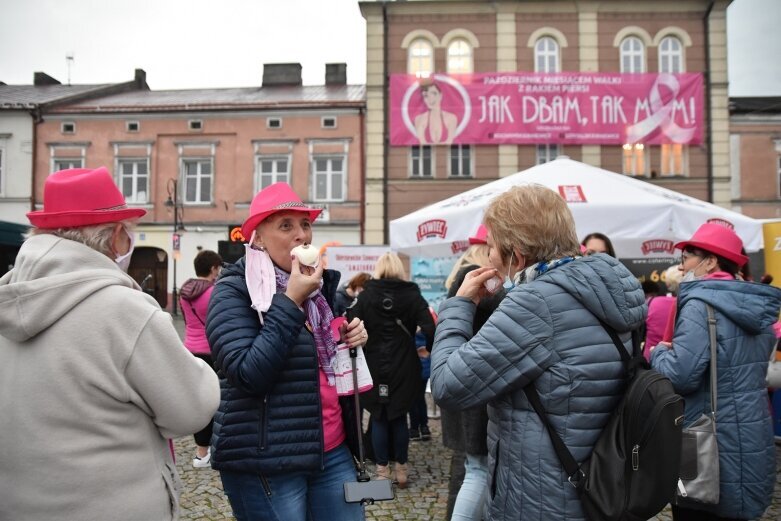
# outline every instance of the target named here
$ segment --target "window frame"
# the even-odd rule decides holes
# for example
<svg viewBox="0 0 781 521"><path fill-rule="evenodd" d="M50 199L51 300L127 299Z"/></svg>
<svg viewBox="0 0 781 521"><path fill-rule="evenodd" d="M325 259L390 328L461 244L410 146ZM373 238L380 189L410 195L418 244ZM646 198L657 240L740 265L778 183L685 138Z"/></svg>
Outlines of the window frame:
<svg viewBox="0 0 781 521"><path fill-rule="evenodd" d="M659 177L664 178L688 177L689 167L689 146L682 144L662 144L659 148L659 162L660 166L659 173ZM670 168L670 173L665 173L665 156L668 155L668 166L675 164L675 155L664 151L666 147L675 147L680 146L680 154L681 172L675 172L674 168Z"/></svg>
<svg viewBox="0 0 781 521"><path fill-rule="evenodd" d="M61 134L68 135L72 135L76 133L76 123L73 121L62 121L60 127ZM66 125L70 125L72 126L70 130L66 130Z"/></svg>
<svg viewBox="0 0 781 521"><path fill-rule="evenodd" d="M552 161L561 154L561 149L559 144L537 144L535 147L535 164L540 165ZM555 151L555 153L551 153Z"/></svg>
<svg viewBox="0 0 781 521"><path fill-rule="evenodd" d="M136 120L130 120L126 121L126 132L131 133L136 133L140 132L140 121ZM136 125L136 129L131 129L130 126L132 125Z"/></svg>
<svg viewBox="0 0 781 521"><path fill-rule="evenodd" d="M448 74L472 74L474 71L474 49L470 42L464 38L460 37L454 39L447 45L446 58L446 70ZM455 68L451 66L451 60L464 60L468 66L463 70L455 70ZM454 54L452 50L458 45L463 45L467 52L464 54Z"/></svg>
<svg viewBox="0 0 781 521"><path fill-rule="evenodd" d="M278 160L287 160L287 170L285 174L285 179L280 179L279 172L275 170L271 173L272 179L271 184L281 181L291 184L292 160L292 154L255 154L255 178L254 182L255 188L254 192L257 193L264 187L262 183L262 178L264 174L262 171L261 164L264 161L273 161L275 168Z"/></svg>
<svg viewBox="0 0 781 521"><path fill-rule="evenodd" d="M472 145L460 144L451 144L448 148L448 177L456 179L472 179L475 177L474 170L474 148ZM459 172L453 173L453 154L454 150L458 150L457 159L459 166ZM465 175L461 172L465 163L463 151L468 150L468 165L469 173Z"/></svg>
<svg viewBox="0 0 781 521"><path fill-rule="evenodd" d="M647 70L646 45L640 37L631 33L621 40L619 47L619 69L621 73L630 74L636 74L645 73ZM639 45L639 49L625 49L625 45L631 42L635 42ZM628 67L633 70L626 70L625 65L625 58L629 58L630 67ZM635 59L639 59L639 70L635 70Z"/></svg>
<svg viewBox="0 0 781 521"><path fill-rule="evenodd" d="M407 73L414 75L419 78L423 77L427 77L434 73L435 66L434 63L434 46L431 41L423 37L416 37L410 44L407 50ZM413 65L416 61L420 62L426 58L419 55L415 55L416 49L421 45L425 45L429 51L428 58L429 63L428 64L430 68L428 70L424 70L422 66L416 69Z"/></svg>
<svg viewBox="0 0 781 521"><path fill-rule="evenodd" d="M650 147L640 143L634 144L624 144L622 147L622 174L632 177L649 177L650 173ZM627 169L627 152L631 151L631 169ZM639 156L643 162L643 167L641 172L637 172L638 160ZM636 153L641 150L640 154Z"/></svg>
<svg viewBox="0 0 781 521"><path fill-rule="evenodd" d="M410 179L434 179L436 176L436 161L434 149L432 145L413 145L409 147L408 162L408 175ZM428 148L429 152L430 165L429 166L430 175L423 175L424 167L423 169L424 156L421 152L417 158L414 157L414 150L417 148L422 151ZM418 168L419 174L414 174L414 164L416 161L419 163Z"/></svg>
<svg viewBox="0 0 781 521"><path fill-rule="evenodd" d="M128 204L142 205L150 203L150 188L151 182L150 161L148 157L118 157L116 160L116 174L118 186ZM123 164L132 163L134 167L131 177L132 181L132 195L125 194L123 181L126 176L123 169ZM145 200L138 200L138 178L140 177L146 177L146 195ZM143 163L146 167L146 174L143 176L138 175L136 166Z"/></svg>
<svg viewBox="0 0 781 521"><path fill-rule="evenodd" d="M5 196L6 172L5 164L7 156L6 152L5 139L0 139L0 196Z"/></svg>
<svg viewBox="0 0 781 521"><path fill-rule="evenodd" d="M671 35L667 35L659 41L658 50L658 64L659 72L673 74L685 72L686 68L685 65L684 44L677 36ZM678 70L664 70L663 64L669 62L671 63L676 55L677 55L679 62ZM665 42L673 42L673 41L677 43L678 47L677 51L667 50L663 49Z"/></svg>
<svg viewBox="0 0 781 521"><path fill-rule="evenodd" d="M213 156L186 156L180 158L180 186L182 187L180 191L181 203L190 206L201 206L213 204L214 195L215 162ZM196 193L198 196L198 200L188 200L187 191L187 164L195 162L199 165L196 184ZM200 173L202 163L209 163L210 167L210 174L208 175L210 182L209 201L200 200L201 190L201 179L206 176Z"/></svg>
<svg viewBox="0 0 781 521"><path fill-rule="evenodd" d="M542 35L534 44L534 67L536 73L557 73L561 72L561 46L557 39L549 35ZM539 45L549 42L553 43L553 49L541 49ZM550 60L555 59L553 70L550 70ZM545 64L541 71L540 63L541 58Z"/></svg>
<svg viewBox="0 0 781 521"><path fill-rule="evenodd" d="M311 156L310 168L311 180L311 201L319 203L334 203L346 201L347 195L347 165L348 155L336 153L316 153ZM325 197L319 197L318 192L317 177L322 174L317 171L317 162L324 160L328 162L329 167L325 174L327 179L326 188L327 193ZM331 167L333 161L338 159L342 161L342 169L338 174L342 176L341 183L341 197L334 197L332 192L333 188L333 177L336 172Z"/></svg>
<svg viewBox="0 0 781 521"><path fill-rule="evenodd" d="M52 157L51 171L50 174L61 170L80 168L84 168L84 157L77 158L71 157ZM58 163L62 164L65 163L73 163L64 168L58 168Z"/></svg>
<svg viewBox="0 0 781 521"><path fill-rule="evenodd" d="M266 118L266 128L270 130L278 130L283 128L283 118L281 117L273 117L271 116ZM278 121L278 126L274 126L272 125L272 121Z"/></svg>

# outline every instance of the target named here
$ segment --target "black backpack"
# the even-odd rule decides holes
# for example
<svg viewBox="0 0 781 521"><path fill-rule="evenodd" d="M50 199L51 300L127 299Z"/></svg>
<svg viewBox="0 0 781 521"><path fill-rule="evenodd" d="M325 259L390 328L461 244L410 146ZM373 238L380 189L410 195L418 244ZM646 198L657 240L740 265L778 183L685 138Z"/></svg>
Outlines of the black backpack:
<svg viewBox="0 0 781 521"><path fill-rule="evenodd" d="M631 359L614 329L600 320L619 352L627 372L628 382L624 396L600 435L589 458L579 465L549 422L538 393L533 383L523 388L527 398L547 429L558 457L569 477L569 482L577 489L586 518L592 521L645 521L660 512L674 497L679 476L684 406L683 398L675 393L669 380L651 368L641 354L638 332L633 332L633 355Z"/></svg>

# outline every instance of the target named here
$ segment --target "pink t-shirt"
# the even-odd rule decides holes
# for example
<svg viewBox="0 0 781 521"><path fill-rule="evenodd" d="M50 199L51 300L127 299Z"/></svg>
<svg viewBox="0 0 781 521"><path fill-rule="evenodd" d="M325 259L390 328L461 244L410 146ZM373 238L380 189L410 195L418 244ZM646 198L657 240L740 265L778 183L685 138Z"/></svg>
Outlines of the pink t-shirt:
<svg viewBox="0 0 781 521"><path fill-rule="evenodd" d="M646 321L646 335L644 350L643 354L648 361L650 358L650 349L655 346L662 340L670 313L670 309L676 305L676 298L669 296L660 296L652 298L648 305L648 313Z"/></svg>
<svg viewBox="0 0 781 521"><path fill-rule="evenodd" d="M214 287L213 285L207 289L198 297L191 301L180 299L180 308L186 322L184 344L191 353L203 355L211 355L211 350L206 337L205 327L205 323L210 297Z"/></svg>
<svg viewBox="0 0 781 521"><path fill-rule="evenodd" d="M319 370L319 378L322 412L322 420L324 440L324 450L327 452L339 446L345 439L345 429L342 418L342 413L338 398L336 386L330 386L324 372L321 367Z"/></svg>

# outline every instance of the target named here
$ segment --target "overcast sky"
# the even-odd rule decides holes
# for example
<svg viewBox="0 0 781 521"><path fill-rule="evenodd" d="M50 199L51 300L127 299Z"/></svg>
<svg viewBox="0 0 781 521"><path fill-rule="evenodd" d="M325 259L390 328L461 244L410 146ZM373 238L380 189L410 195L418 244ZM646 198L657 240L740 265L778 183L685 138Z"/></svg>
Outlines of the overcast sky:
<svg viewBox="0 0 781 521"><path fill-rule="evenodd" d="M303 69L303 82L311 86L324 83L324 63L347 62L348 83L365 83L365 25L356 0L131 0L0 0L0 80L10 84L31 84L34 71L43 71L66 83L68 79L67 54L72 52L71 83L111 83L131 80L136 67L147 71L147 81L154 90L186 88L237 87L261 85L263 63L301 62ZM781 0L735 0L728 10L730 90L732 96L781 96Z"/></svg>

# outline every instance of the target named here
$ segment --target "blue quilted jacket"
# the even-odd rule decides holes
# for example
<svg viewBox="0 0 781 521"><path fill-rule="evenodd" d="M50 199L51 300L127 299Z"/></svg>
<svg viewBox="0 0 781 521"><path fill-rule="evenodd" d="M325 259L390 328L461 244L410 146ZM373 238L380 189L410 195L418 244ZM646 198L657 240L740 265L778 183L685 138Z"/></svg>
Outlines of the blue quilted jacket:
<svg viewBox="0 0 781 521"><path fill-rule="evenodd" d="M225 268L213 291L206 322L206 331L221 386L221 402L214 419L211 460L214 469L272 475L286 472L323 468L323 440L319 386L319 369L313 335L305 328L305 314L285 294L276 294L261 326L257 312L251 308L244 273L244 258ZM325 270L323 295L332 304L339 277L339 272ZM353 409L342 407L344 413ZM350 431L348 422L345 431Z"/></svg>
<svg viewBox="0 0 781 521"><path fill-rule="evenodd" d="M710 409L709 379L710 363L710 347L705 302L714 307L717 324L717 432L720 455L720 503L713 508L701 507L722 517L744 519L759 518L771 502L776 476L775 448L765 379L768 361L776 339L770 327L777 320L781 303L781 290L767 285L727 280L705 280L681 284L672 351L660 346L652 350L651 365L671 380L677 392L683 396L686 402L685 423L690 424Z"/></svg>
<svg viewBox="0 0 781 521"><path fill-rule="evenodd" d="M462 409L488 403L489 498L485 518L492 520L548 521L584 519L579 499L556 455L545 427L526 399L522 387L533 381L552 424L579 463L589 456L600 433L620 399L625 386L623 365L612 341L598 321L597 316L618 331L627 348L631 351L631 330L644 323L646 311L643 292L637 279L618 261L605 255L592 255L560 266L509 292L497 309L474 337L472 328L475 306L470 300L460 297L450 298L441 306L432 357L432 391L436 401L452 409Z"/></svg>

